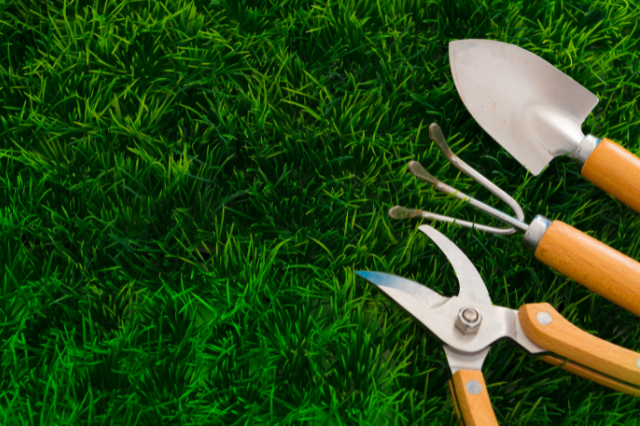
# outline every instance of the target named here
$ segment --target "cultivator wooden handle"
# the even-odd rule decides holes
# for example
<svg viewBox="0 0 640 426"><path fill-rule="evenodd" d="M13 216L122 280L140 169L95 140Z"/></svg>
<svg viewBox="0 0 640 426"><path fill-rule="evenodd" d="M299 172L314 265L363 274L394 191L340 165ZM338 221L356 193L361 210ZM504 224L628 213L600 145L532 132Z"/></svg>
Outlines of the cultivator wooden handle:
<svg viewBox="0 0 640 426"><path fill-rule="evenodd" d="M535 256L538 260L636 315L640 317L640 263L599 241L560 221L553 221L543 235L535 251Z"/></svg>
<svg viewBox="0 0 640 426"><path fill-rule="evenodd" d="M640 159L620 145L608 139L602 139L587 159L581 171L582 175L589 181L636 211L640 214Z"/></svg>

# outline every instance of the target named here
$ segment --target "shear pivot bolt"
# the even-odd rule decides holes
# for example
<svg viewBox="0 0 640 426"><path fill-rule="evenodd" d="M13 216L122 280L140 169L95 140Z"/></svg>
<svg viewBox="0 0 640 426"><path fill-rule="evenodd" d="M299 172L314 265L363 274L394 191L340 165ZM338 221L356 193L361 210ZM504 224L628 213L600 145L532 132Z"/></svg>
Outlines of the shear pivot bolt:
<svg viewBox="0 0 640 426"><path fill-rule="evenodd" d="M462 333L466 334L470 334L477 333L479 327L482 320L480 313L476 309L470 308L462 308L459 312L455 325Z"/></svg>

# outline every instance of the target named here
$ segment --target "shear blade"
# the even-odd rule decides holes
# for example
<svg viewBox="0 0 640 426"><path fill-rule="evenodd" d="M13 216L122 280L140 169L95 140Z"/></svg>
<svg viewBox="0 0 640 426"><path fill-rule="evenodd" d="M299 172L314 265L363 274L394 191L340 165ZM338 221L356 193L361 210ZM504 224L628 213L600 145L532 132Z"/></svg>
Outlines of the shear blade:
<svg viewBox="0 0 640 426"><path fill-rule="evenodd" d="M355 271L359 276L378 287L401 306L410 311L413 309L419 310L432 309L445 303L449 298L443 296L425 286L410 280L395 275L373 271Z"/></svg>
<svg viewBox="0 0 640 426"><path fill-rule="evenodd" d="M454 243L441 233L429 225L422 225L418 229L428 236L445 254L457 275L459 283L460 289L458 297L462 299L492 305L490 296L482 278L475 267L467 257Z"/></svg>

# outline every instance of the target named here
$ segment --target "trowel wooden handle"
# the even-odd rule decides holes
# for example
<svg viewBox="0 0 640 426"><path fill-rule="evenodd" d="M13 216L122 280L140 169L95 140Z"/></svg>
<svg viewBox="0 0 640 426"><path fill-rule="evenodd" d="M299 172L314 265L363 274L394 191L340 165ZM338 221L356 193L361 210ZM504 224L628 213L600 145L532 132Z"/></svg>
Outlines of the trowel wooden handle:
<svg viewBox="0 0 640 426"><path fill-rule="evenodd" d="M498 426L498 422L492 407L482 371L470 370L460 370L453 374L452 379L456 402L459 409L458 414L462 416L465 426Z"/></svg>
<svg viewBox="0 0 640 426"><path fill-rule="evenodd" d="M640 214L640 159L636 156L618 144L608 139L602 139L588 158L583 167L581 173L589 181L636 211Z"/></svg>
<svg viewBox="0 0 640 426"><path fill-rule="evenodd" d="M570 226L560 221L553 221L541 238L534 255L538 260L636 315L640 317L640 263Z"/></svg>

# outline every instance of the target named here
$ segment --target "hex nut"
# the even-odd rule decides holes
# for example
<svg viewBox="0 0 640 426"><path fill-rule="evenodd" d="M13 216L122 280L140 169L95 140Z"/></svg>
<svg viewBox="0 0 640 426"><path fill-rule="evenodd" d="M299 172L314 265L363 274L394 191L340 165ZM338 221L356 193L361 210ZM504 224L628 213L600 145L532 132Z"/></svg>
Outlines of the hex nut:
<svg viewBox="0 0 640 426"><path fill-rule="evenodd" d="M455 324L460 331L465 334L472 334L477 333L482 320L480 313L474 308L464 308L459 311Z"/></svg>

